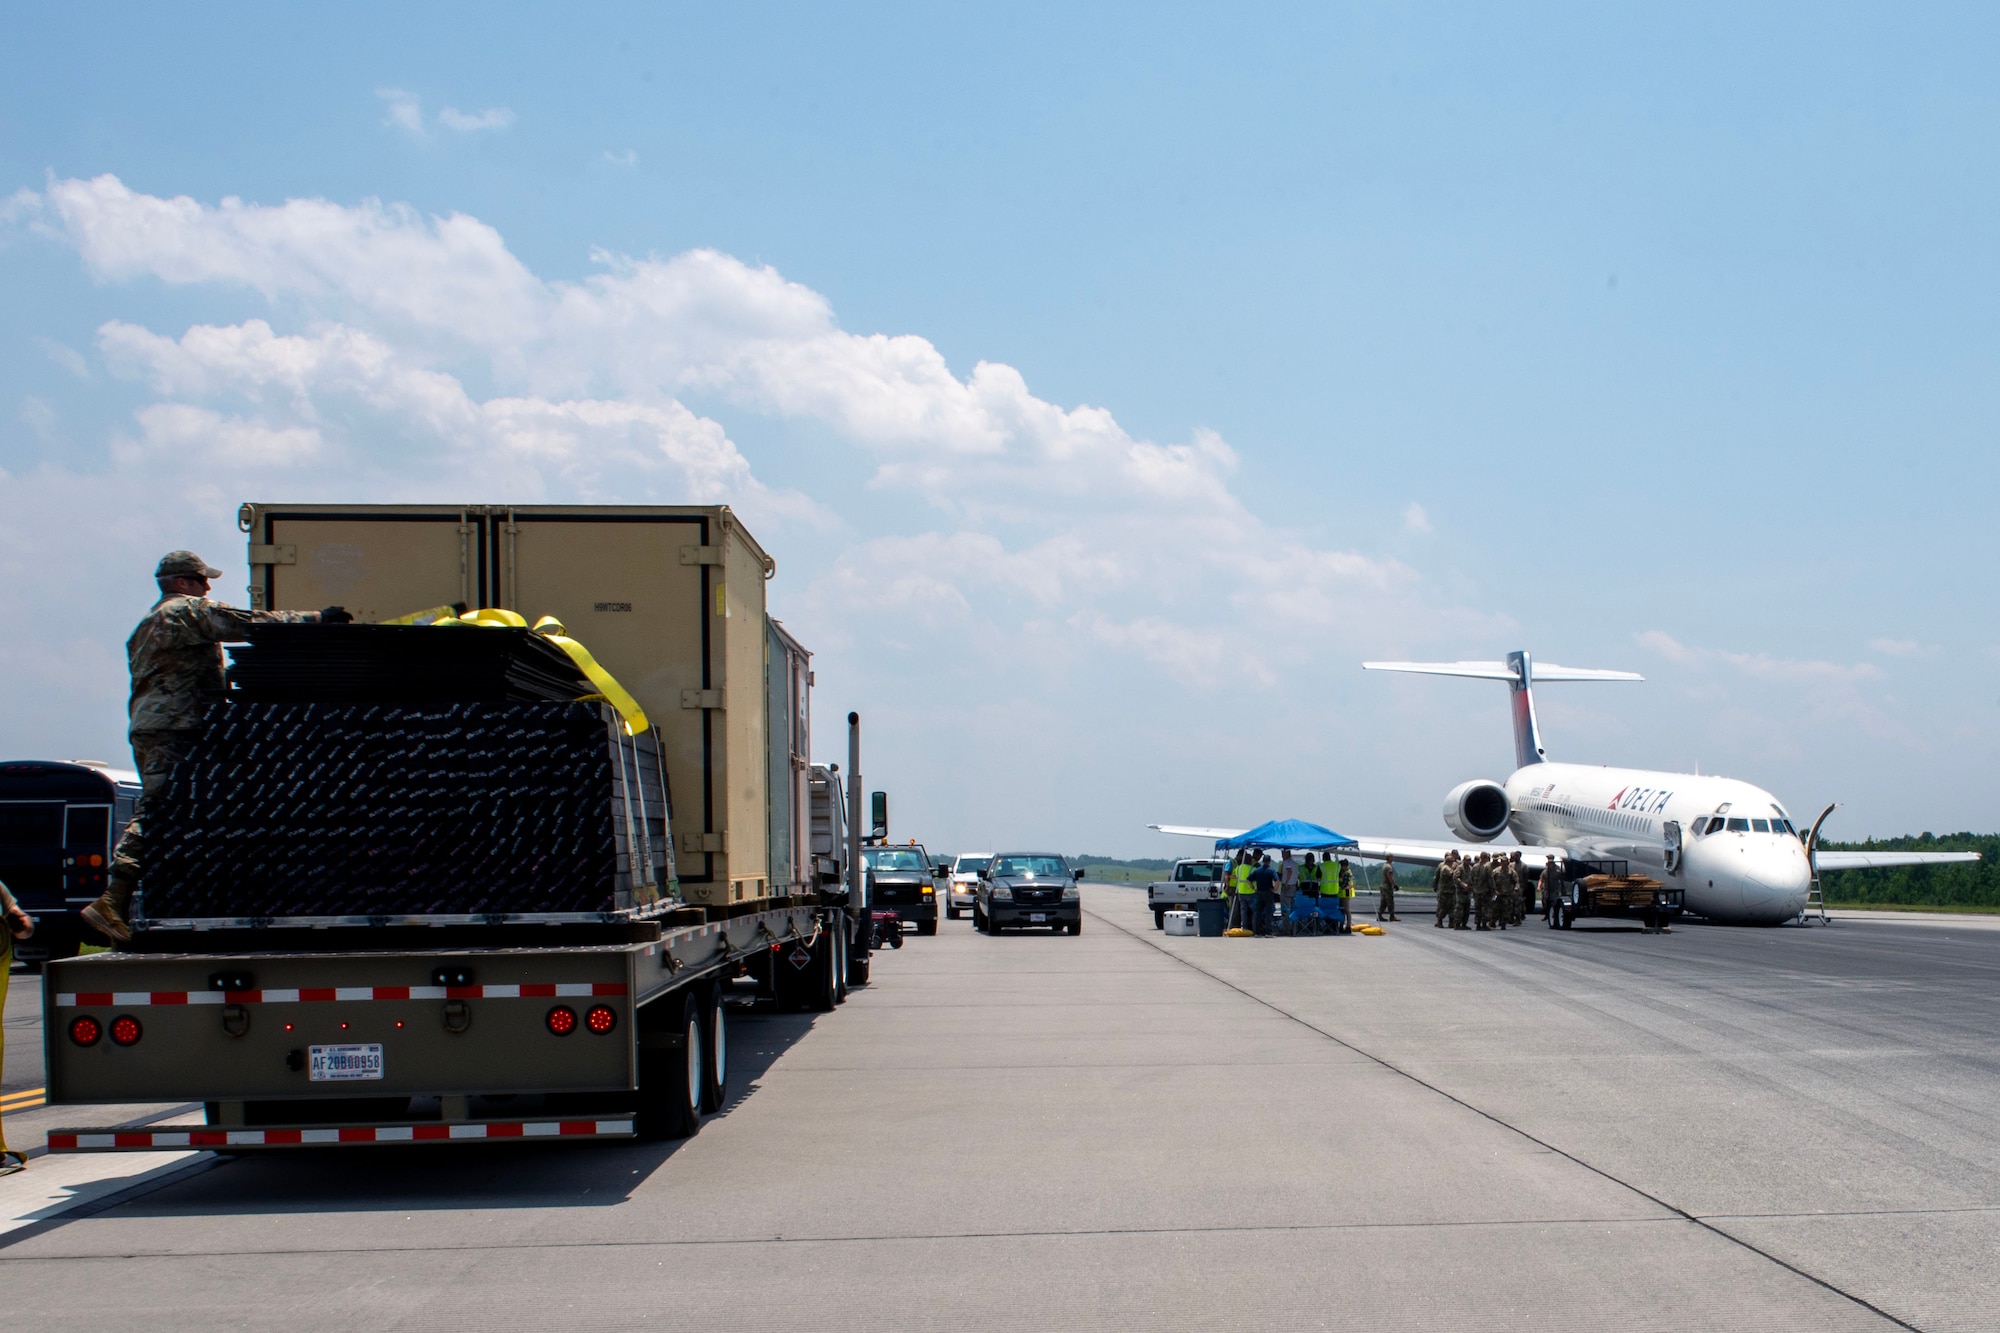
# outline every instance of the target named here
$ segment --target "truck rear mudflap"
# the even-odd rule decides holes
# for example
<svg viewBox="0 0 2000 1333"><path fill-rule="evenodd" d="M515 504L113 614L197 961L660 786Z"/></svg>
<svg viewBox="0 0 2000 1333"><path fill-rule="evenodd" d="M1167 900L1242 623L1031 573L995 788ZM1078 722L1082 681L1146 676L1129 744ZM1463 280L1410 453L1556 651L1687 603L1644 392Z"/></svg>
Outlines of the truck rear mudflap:
<svg viewBox="0 0 2000 1333"><path fill-rule="evenodd" d="M52 1130L46 1138L50 1153L199 1150L238 1150L503 1141L568 1141L636 1138L636 1121L630 1116L608 1119L513 1120L453 1123L432 1122L376 1125L290 1126L265 1128L192 1126L139 1129L72 1128Z"/></svg>

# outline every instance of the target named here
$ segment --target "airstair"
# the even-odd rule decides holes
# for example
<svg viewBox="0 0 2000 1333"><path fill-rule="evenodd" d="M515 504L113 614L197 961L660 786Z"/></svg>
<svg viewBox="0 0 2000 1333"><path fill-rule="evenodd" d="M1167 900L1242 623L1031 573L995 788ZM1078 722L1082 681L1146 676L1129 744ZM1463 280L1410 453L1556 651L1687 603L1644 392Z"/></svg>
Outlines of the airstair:
<svg viewBox="0 0 2000 1333"><path fill-rule="evenodd" d="M1831 924L1826 912L1820 880L1815 872L1809 883L1805 902L1797 919L1797 925L1811 925L1816 919L1819 924Z"/></svg>
<svg viewBox="0 0 2000 1333"><path fill-rule="evenodd" d="M1810 876L1806 899L1797 918L1797 925L1810 925L1816 917L1819 924L1831 924L1826 911L1816 858L1821 829L1827 819L1838 806L1838 802L1828 805L1813 823L1804 841Z"/></svg>

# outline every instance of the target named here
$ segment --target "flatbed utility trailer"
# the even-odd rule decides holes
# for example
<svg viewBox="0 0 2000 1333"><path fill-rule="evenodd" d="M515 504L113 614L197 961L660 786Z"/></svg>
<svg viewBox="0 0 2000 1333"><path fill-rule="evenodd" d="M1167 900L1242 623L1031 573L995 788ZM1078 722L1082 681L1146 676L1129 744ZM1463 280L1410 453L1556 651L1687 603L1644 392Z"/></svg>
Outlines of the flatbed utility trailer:
<svg viewBox="0 0 2000 1333"><path fill-rule="evenodd" d="M1569 862L1562 897L1550 910L1547 922L1552 929L1570 929L1579 918L1606 918L1639 920L1648 933L1663 933L1684 910L1684 889L1668 887L1647 876L1629 874L1626 862L1576 862Z"/></svg>
<svg viewBox="0 0 2000 1333"><path fill-rule="evenodd" d="M281 627L231 662L231 694L212 708L206 736L147 811L147 870L133 907L134 939L116 952L52 962L45 975L44 1035L50 1103L200 1102L206 1124L145 1129L61 1128L48 1135L52 1152L687 1136L729 1095L726 997L745 976L781 1008L827 1011L868 975L867 890L852 853L859 725L851 713L848 775L810 764L810 655L764 612L764 584L776 568L726 507L243 506L254 606L346 604L357 626ZM374 674L320 670L336 658L505 646L520 661L558 662L556 694L412 698L395 672L382 700L362 699ZM561 685L568 659L527 638L535 614L581 641L634 707ZM457 603L504 627L425 624ZM406 635L481 636L461 645Z"/></svg>

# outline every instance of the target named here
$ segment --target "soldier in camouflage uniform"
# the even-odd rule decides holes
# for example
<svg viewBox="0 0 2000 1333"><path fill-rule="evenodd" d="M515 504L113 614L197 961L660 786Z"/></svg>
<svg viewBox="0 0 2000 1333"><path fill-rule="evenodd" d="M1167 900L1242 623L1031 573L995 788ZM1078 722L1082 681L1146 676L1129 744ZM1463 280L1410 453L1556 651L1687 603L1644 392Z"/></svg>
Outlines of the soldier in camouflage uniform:
<svg viewBox="0 0 2000 1333"><path fill-rule="evenodd" d="M1453 896L1456 884L1456 852L1447 852L1444 859L1434 872L1434 884L1436 896L1434 927L1443 929L1452 911Z"/></svg>
<svg viewBox="0 0 2000 1333"><path fill-rule="evenodd" d="M337 605L319 612L245 611L208 599L209 581L223 573L184 549L164 556L155 570L161 597L127 640L131 683L129 736L143 789L132 818L114 850L106 892L80 913L88 924L118 942L130 940L129 908L145 861L143 823L150 802L164 786L173 769L203 735L207 707L224 696L227 689L222 644L247 640L249 626L262 623L347 623L353 618Z"/></svg>
<svg viewBox="0 0 2000 1333"><path fill-rule="evenodd" d="M1541 914L1544 920L1550 920L1554 914L1557 902L1564 888L1564 882L1558 858L1552 854L1546 859L1540 882Z"/></svg>
<svg viewBox="0 0 2000 1333"><path fill-rule="evenodd" d="M1526 879L1519 851L1510 854L1503 867L1503 889L1501 918L1503 926L1519 926L1525 921L1524 898Z"/></svg>
<svg viewBox="0 0 2000 1333"><path fill-rule="evenodd" d="M1467 930L1470 920L1479 865L1476 859L1460 856L1455 877L1456 886L1454 894L1451 921L1452 929Z"/></svg>
<svg viewBox="0 0 2000 1333"><path fill-rule="evenodd" d="M1476 860L1473 873L1473 887L1475 928L1482 931L1494 929L1496 900L1496 867L1490 854L1481 852Z"/></svg>

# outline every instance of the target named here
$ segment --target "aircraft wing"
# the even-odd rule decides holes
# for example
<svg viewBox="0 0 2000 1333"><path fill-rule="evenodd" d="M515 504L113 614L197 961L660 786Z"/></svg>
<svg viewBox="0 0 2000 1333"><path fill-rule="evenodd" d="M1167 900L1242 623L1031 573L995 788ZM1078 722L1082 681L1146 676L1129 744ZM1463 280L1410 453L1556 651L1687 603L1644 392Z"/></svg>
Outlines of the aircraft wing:
<svg viewBox="0 0 2000 1333"><path fill-rule="evenodd" d="M1562 849L1501 844L1478 844L1445 840L1418 840L1357 837L1353 846L1331 849L1335 855L1378 861L1390 856L1403 863L1431 866L1440 864L1448 852L1457 851L1463 856L1471 856L1483 850L1508 854L1517 850L1521 852L1523 864L1535 870L1541 869L1550 854L1563 855ZM1165 833L1214 839L1234 837L1247 830L1232 828L1214 828L1194 826L1148 825L1152 829Z"/></svg>
<svg viewBox="0 0 2000 1333"><path fill-rule="evenodd" d="M1154 830L1169 834L1218 839L1232 838L1248 831L1243 828L1216 828L1196 826L1183 826L1154 824L1147 826Z"/></svg>
<svg viewBox="0 0 2000 1333"><path fill-rule="evenodd" d="M1524 867L1539 871L1550 855L1566 855L1561 848L1492 843L1481 844L1444 840L1416 840L1357 837L1353 847L1335 849L1335 854L1377 861L1391 855L1400 863L1434 866L1441 864L1448 852L1457 851L1463 859L1483 851L1495 852L1505 856L1519 850Z"/></svg>
<svg viewBox="0 0 2000 1333"><path fill-rule="evenodd" d="M1847 851L1819 850L1813 855L1816 868L1821 871L1886 868L1891 867L1975 862L1981 859L1977 852L1916 852L1889 850L1875 851Z"/></svg>

